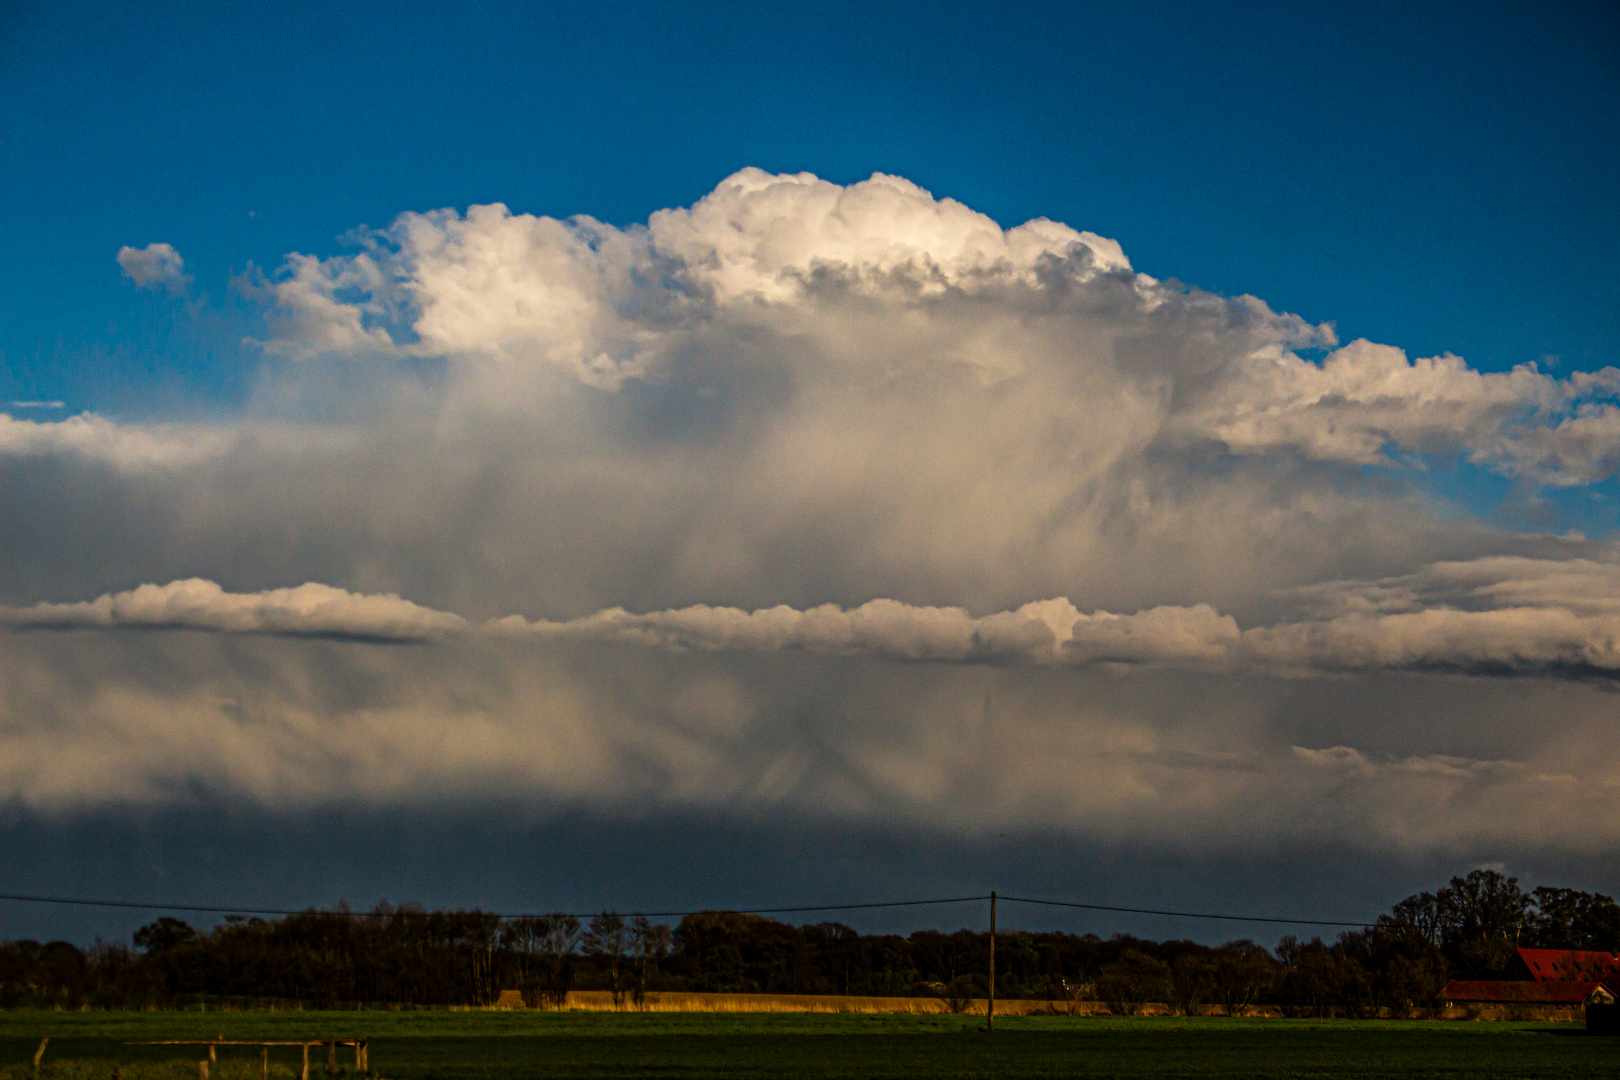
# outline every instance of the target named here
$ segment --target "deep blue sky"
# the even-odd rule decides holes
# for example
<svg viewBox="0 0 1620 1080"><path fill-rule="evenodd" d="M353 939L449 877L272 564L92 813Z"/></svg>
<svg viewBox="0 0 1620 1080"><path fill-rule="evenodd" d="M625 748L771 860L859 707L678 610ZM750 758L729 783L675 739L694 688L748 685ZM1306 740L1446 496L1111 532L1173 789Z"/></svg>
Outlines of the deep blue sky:
<svg viewBox="0 0 1620 1080"><path fill-rule="evenodd" d="M0 5L0 398L52 398L120 414L231 406L251 369L252 313L231 304L228 280L250 261L274 269L287 251L337 252L342 232L411 210L502 200L516 210L634 222L660 207L689 203L745 164L853 181L878 170L897 173L1012 225L1040 214L1119 239L1138 269L1230 294L1252 292L1276 307L1423 355L1451 349L1487 370L1556 355L1563 371L1620 362L1620 184L1620 11L1612 4L1433 5L1025 4L409 4L237 4L10 3ZM173 243L196 277L192 307L132 290L112 259L121 244Z"/></svg>

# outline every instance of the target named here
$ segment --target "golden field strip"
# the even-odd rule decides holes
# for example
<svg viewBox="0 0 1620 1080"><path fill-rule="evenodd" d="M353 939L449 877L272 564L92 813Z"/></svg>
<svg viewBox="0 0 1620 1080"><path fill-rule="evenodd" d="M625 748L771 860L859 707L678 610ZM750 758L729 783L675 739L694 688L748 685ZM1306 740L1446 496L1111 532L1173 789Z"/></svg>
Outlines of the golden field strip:
<svg viewBox="0 0 1620 1080"><path fill-rule="evenodd" d="M917 1014L941 1014L950 1012L946 1001L936 998L818 995L660 992L647 994L643 1012L834 1013ZM609 991L571 991L566 1003L570 1010L612 1011L616 1008ZM1052 1001L997 1001L996 1015L1030 1015L1051 1013ZM985 1000L977 999L970 1003L964 1012L983 1015L986 1010ZM1098 1003L1074 1003L1081 1006L1096 1005L1101 1012L1107 1010Z"/></svg>
<svg viewBox="0 0 1620 1080"><path fill-rule="evenodd" d="M648 992L643 1008L635 1011L670 1013L847 1013L921 1015L951 1013L946 1000L929 997L900 997L723 993ZM1510 1006L1453 1008L1415 1011L1411 1018L1461 1020L1585 1022L1581 1007L1533 1005ZM996 1016L1113 1016L1109 1003L1094 1001L1052 1001L1032 999L997 999ZM608 991L570 991L566 1003L570 1011L632 1011L630 1005L616 1006ZM1173 1016L1180 1012L1166 1003L1145 1003L1134 1008L1134 1016ZM1239 1010L1238 1015L1251 1018L1282 1018L1285 1014L1276 1007L1254 1006ZM1223 1006L1198 1006L1193 1015L1219 1018L1228 1015ZM986 1002L983 998L968 1001L964 1015L986 1015ZM499 1004L494 1009L523 1008L520 1004Z"/></svg>

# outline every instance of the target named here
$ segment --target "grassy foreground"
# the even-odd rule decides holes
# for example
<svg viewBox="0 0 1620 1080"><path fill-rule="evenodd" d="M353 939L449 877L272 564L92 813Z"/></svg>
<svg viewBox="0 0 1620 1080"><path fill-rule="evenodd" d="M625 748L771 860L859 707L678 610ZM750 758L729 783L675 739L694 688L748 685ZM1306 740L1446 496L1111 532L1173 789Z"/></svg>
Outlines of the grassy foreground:
<svg viewBox="0 0 1620 1080"><path fill-rule="evenodd" d="M115 1067L123 1080L196 1080L206 1047L125 1046L126 1039L242 1039L369 1038L373 1077L404 1080L552 1077L909 1077L1446 1077L1620 1077L1620 1040L1586 1036L1579 1025L1445 1022L1326 1021L1201 1018L1006 1018L987 1036L981 1017L851 1014L641 1014L494 1012L282 1012L92 1013L0 1012L0 1080L32 1080L32 1058L42 1036L50 1036L39 1080L110 1080ZM257 1080L261 1069L258 1048L226 1047L210 1070L210 1080ZM296 1080L302 1059L297 1046L271 1050L272 1080ZM312 1051L311 1080L325 1080L325 1050ZM353 1051L339 1050L340 1079L352 1080Z"/></svg>

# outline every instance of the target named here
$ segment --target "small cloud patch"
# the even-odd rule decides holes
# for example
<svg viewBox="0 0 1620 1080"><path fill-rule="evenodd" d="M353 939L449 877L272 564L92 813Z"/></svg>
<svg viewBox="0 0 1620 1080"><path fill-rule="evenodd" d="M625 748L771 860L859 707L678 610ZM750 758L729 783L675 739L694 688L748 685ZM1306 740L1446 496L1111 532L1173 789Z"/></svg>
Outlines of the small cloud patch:
<svg viewBox="0 0 1620 1080"><path fill-rule="evenodd" d="M117 261L127 277L140 288L163 289L171 293L182 293L192 280L184 271L184 261L175 248L166 243L152 243L143 248L122 247L117 254Z"/></svg>

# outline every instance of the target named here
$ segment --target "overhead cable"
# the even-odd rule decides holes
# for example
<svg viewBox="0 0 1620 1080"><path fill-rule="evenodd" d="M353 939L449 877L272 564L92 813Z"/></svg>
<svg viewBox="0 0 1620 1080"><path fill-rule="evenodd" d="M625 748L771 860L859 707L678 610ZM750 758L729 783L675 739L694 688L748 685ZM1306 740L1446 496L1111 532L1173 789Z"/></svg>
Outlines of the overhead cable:
<svg viewBox="0 0 1620 1080"><path fill-rule="evenodd" d="M999 894L998 899L1012 902L1098 911L1213 920L1262 923L1292 924L1318 926L1371 928L1378 924L1364 922L1203 913L1157 909L1149 909L1027 898Z"/></svg>
<svg viewBox="0 0 1620 1080"><path fill-rule="evenodd" d="M423 911L409 908L364 912L337 910L265 908L108 900L17 894L0 894L0 901L210 914L276 916L324 915L357 918L425 918L448 913ZM1001 901L1083 910L1177 918L1256 923L1365 928L1378 925L1367 922L1199 912L1165 909L1154 909L999 895ZM989 894L954 897L858 903L751 908L709 908L655 911L634 911L622 913L653 918L669 918L722 913L759 915L883 909L942 905L989 901ZM558 916L590 919L601 912L495 913L475 909L455 914L479 914L507 920Z"/></svg>
<svg viewBox="0 0 1620 1080"><path fill-rule="evenodd" d="M17 894L0 894L0 901L10 901L98 907L217 914L294 916L305 915L331 915L356 918L424 918L450 913L404 909L364 912L338 910L257 908L126 901L116 901ZM953 904L987 900L988 896L961 897L826 905L809 905L745 909L723 908L659 911L636 911L620 913L648 917L676 917L720 913L745 914L778 914ZM517 919L561 916L579 918L590 918L606 912L497 913L471 909L456 914L479 914L504 919Z"/></svg>

